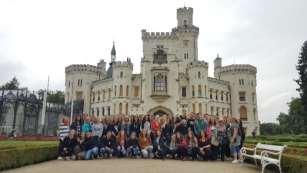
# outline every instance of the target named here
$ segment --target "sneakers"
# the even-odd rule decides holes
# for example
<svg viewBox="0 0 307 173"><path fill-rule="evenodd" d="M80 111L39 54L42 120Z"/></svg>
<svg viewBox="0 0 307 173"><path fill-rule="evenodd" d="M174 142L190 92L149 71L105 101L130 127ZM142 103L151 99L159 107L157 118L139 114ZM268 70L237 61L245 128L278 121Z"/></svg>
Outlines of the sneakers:
<svg viewBox="0 0 307 173"><path fill-rule="evenodd" d="M57 159L58 160L63 160L63 158L59 156Z"/></svg>
<svg viewBox="0 0 307 173"><path fill-rule="evenodd" d="M235 164L240 162L237 160L233 160L232 163Z"/></svg>

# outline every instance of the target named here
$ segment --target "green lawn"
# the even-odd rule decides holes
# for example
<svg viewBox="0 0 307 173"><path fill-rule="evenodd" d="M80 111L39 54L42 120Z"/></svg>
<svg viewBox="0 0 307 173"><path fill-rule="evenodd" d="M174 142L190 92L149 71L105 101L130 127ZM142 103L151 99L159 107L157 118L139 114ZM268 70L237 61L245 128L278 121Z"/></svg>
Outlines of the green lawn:
<svg viewBox="0 0 307 173"><path fill-rule="evenodd" d="M6 140L4 141L0 141L0 150L5 150L17 148L26 148L41 147L50 146L54 146L58 145L58 142L56 141L18 141L10 140Z"/></svg>

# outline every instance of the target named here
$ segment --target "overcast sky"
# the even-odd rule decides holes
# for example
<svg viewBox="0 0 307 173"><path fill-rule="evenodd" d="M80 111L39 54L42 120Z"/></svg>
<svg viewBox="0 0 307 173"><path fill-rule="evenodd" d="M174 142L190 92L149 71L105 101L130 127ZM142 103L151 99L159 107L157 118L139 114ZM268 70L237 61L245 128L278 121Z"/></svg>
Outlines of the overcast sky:
<svg viewBox="0 0 307 173"><path fill-rule="evenodd" d="M21 85L37 90L46 86L48 74L51 80L50 88L64 90L64 67L73 64L95 64L102 58L110 62L110 52L113 40L115 41L118 60L125 60L127 56L133 60L135 73L140 72L140 60L142 56L141 28L149 31L169 31L176 26L176 9L185 5L194 8L194 24L200 28L199 43L199 59L209 62L210 75L213 76L213 61L218 52L223 59L223 65L235 63L250 63L258 68L257 80L258 84L257 89L259 117L261 121L270 122L275 121L279 112L287 112L287 102L293 97L297 96L297 84L293 81L297 76L295 66L301 45L307 38L307 0L203 0L199 1L181 0L154 0L150 1L142 0L117 1L69 0L52 0L48 1L40 0L35 1L29 0L0 0L0 86L15 76L21 81Z"/></svg>

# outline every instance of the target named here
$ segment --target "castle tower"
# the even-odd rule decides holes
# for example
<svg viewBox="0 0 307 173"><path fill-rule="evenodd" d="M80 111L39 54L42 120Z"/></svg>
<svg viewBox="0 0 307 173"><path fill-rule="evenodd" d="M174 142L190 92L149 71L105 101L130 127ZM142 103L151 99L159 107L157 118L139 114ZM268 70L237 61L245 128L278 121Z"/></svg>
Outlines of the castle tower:
<svg viewBox="0 0 307 173"><path fill-rule="evenodd" d="M189 27L193 26L193 8L190 8L185 7L177 9L177 26L180 27Z"/></svg>
<svg viewBox="0 0 307 173"><path fill-rule="evenodd" d="M218 79L220 79L220 78L217 72L221 67L222 69L222 58L218 56L220 55L218 53L217 56L214 61L214 77Z"/></svg>
<svg viewBox="0 0 307 173"><path fill-rule="evenodd" d="M111 62L117 61L116 60L116 54L115 45L113 41L113 46L111 52Z"/></svg>

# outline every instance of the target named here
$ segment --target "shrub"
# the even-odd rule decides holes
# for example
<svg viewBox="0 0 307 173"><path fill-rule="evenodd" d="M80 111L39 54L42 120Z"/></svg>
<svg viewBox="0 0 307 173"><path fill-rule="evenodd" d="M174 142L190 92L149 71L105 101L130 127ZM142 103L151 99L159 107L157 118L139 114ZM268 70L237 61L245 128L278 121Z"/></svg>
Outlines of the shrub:
<svg viewBox="0 0 307 173"><path fill-rule="evenodd" d="M4 149L0 149L0 161L1 159L0 166L0 171L6 169L16 168L19 167L40 162L55 159L57 156L57 145L47 145L43 146L38 146L14 148Z"/></svg>

